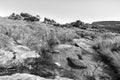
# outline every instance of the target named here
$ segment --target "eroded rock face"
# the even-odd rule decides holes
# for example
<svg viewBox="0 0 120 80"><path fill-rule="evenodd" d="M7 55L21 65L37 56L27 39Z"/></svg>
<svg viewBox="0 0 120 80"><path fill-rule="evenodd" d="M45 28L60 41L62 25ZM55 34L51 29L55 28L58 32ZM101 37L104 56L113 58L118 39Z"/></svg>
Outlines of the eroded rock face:
<svg viewBox="0 0 120 80"><path fill-rule="evenodd" d="M1 75L0 80L72 80L74 79L70 79L57 76L56 77L55 79L48 79L41 77L29 74L25 73L23 74L18 73L8 76L2 76Z"/></svg>

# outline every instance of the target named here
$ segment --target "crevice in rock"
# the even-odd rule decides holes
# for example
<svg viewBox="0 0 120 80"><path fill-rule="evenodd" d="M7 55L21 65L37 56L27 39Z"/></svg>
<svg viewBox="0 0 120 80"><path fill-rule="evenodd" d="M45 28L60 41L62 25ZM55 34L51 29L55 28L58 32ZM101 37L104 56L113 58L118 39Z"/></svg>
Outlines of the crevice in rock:
<svg viewBox="0 0 120 80"><path fill-rule="evenodd" d="M67 58L68 64L69 66L75 69L83 69L88 68L82 64L81 65L81 66L74 63L73 62L69 57ZM83 65L83 66L82 67L82 65Z"/></svg>
<svg viewBox="0 0 120 80"><path fill-rule="evenodd" d="M84 60L83 59L81 55L77 55L80 60Z"/></svg>
<svg viewBox="0 0 120 80"><path fill-rule="evenodd" d="M79 45L75 44L74 45L74 46L79 47Z"/></svg>

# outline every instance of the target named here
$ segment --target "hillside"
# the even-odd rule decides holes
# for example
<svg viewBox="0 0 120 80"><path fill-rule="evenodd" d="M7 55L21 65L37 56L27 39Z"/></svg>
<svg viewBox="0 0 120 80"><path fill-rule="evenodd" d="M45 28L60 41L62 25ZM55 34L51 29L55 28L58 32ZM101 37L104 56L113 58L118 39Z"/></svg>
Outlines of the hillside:
<svg viewBox="0 0 120 80"><path fill-rule="evenodd" d="M36 20L36 17L30 16L25 19L17 14L17 17L15 16L3 18L1 16L0 21L0 80L119 80L120 78L120 34L114 32L114 33L104 29L98 28L96 25L92 24L87 24L79 20L69 23L62 25L58 23L57 23L53 20L46 18L42 23L40 20Z"/></svg>

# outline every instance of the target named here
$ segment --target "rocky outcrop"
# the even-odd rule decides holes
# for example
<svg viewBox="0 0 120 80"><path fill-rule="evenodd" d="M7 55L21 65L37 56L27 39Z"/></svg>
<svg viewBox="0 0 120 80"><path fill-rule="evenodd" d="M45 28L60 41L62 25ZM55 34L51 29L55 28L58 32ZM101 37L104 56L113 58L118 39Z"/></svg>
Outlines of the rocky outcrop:
<svg viewBox="0 0 120 80"><path fill-rule="evenodd" d="M18 73L8 76L0 76L0 80L72 80L74 79L65 78L57 76L56 75L55 79L48 79L41 77L29 74L25 73L23 74Z"/></svg>

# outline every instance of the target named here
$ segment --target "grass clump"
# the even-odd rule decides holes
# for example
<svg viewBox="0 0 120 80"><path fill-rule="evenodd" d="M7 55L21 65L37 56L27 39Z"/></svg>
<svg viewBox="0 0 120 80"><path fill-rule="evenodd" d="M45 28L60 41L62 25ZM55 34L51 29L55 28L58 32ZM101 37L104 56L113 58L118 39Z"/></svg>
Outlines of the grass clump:
<svg viewBox="0 0 120 80"><path fill-rule="evenodd" d="M97 53L100 58L101 62L102 62L108 66L109 69L110 67L110 70L114 72L114 75L115 73L118 77L116 78L120 79L119 77L120 75L120 36L114 36L116 37L109 39L111 38L104 39L100 38L102 39L97 40L95 46L94 44L93 48Z"/></svg>
<svg viewBox="0 0 120 80"><path fill-rule="evenodd" d="M56 34L58 39L59 39L62 44L64 43L71 42L73 39L78 38L79 38L79 37L74 30L67 28L60 28L56 30Z"/></svg>

